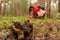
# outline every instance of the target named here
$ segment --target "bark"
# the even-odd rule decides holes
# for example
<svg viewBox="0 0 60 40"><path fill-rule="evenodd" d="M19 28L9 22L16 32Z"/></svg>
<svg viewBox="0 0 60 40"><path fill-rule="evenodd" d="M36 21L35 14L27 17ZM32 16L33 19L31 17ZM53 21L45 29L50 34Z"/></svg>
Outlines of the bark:
<svg viewBox="0 0 60 40"><path fill-rule="evenodd" d="M6 12L6 5L4 3L4 7L1 7L1 16L4 16ZM0 4L7 2L4 0L0 2L2 3Z"/></svg>
<svg viewBox="0 0 60 40"><path fill-rule="evenodd" d="M0 4L0 15L1 13L1 2Z"/></svg>
<svg viewBox="0 0 60 40"><path fill-rule="evenodd" d="M50 18L51 18L51 0L47 0L47 8L46 6L47 10L46 8L47 13L47 17Z"/></svg>
<svg viewBox="0 0 60 40"><path fill-rule="evenodd" d="M58 11L60 14L60 0L58 0Z"/></svg>
<svg viewBox="0 0 60 40"><path fill-rule="evenodd" d="M45 0L38 0L38 4L41 5L45 5Z"/></svg>

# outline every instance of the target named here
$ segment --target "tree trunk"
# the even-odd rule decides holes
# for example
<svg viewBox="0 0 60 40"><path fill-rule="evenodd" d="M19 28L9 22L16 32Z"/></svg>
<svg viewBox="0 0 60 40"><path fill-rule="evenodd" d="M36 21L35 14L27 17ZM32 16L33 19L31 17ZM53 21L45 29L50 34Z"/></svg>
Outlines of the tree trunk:
<svg viewBox="0 0 60 40"><path fill-rule="evenodd" d="M1 13L1 2L0 4L0 15Z"/></svg>
<svg viewBox="0 0 60 40"><path fill-rule="evenodd" d="M16 16L20 16L20 0L15 1L17 2L16 5Z"/></svg>
<svg viewBox="0 0 60 40"><path fill-rule="evenodd" d="M45 5L45 0L38 0L38 4L41 5Z"/></svg>
<svg viewBox="0 0 60 40"><path fill-rule="evenodd" d="M3 4L3 6L1 6L1 16L4 16L6 12L6 7L5 2L7 1L4 0L0 2L2 3L0 4Z"/></svg>
<svg viewBox="0 0 60 40"><path fill-rule="evenodd" d="M58 11L60 14L60 0L58 0Z"/></svg>
<svg viewBox="0 0 60 40"><path fill-rule="evenodd" d="M47 8L46 6L47 16L49 18L51 18L51 0L47 0Z"/></svg>

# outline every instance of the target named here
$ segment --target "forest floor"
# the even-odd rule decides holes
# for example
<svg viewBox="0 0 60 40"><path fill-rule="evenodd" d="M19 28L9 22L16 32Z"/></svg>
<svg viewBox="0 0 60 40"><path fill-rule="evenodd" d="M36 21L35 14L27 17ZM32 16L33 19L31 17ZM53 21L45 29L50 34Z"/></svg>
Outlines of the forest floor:
<svg viewBox="0 0 60 40"><path fill-rule="evenodd" d="M54 23L56 22L48 22L50 23L46 22L42 22L44 23L37 23L34 27L34 40L60 40L60 22Z"/></svg>
<svg viewBox="0 0 60 40"><path fill-rule="evenodd" d="M60 40L60 20L56 19L50 19L44 18L46 19L31 19L31 23L33 23L33 40ZM8 17L4 16L6 17L0 17L0 40L14 40L13 35L12 37L11 33L10 29L9 29L12 24L12 21L16 21L23 22L23 21L28 19L27 16L23 17ZM10 35L11 35L11 36L10 37Z"/></svg>

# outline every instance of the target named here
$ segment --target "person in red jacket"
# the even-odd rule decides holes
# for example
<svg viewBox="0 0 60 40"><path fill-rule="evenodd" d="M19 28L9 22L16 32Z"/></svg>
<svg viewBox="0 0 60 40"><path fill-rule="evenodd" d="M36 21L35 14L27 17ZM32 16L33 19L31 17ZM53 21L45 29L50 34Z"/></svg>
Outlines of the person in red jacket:
<svg viewBox="0 0 60 40"><path fill-rule="evenodd" d="M30 6L29 11L30 14L31 12L31 18L37 18L38 17L38 13L36 12L40 11L41 7L40 9L40 6L34 6L36 7Z"/></svg>
<svg viewBox="0 0 60 40"><path fill-rule="evenodd" d="M35 6L33 9L33 13L32 14L34 18L37 18L38 16L37 12L41 9L40 8L39 6Z"/></svg>

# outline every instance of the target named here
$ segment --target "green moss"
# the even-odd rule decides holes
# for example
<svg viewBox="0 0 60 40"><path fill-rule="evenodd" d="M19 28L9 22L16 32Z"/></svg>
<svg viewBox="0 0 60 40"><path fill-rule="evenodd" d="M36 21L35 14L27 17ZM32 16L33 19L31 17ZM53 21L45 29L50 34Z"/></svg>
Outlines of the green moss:
<svg viewBox="0 0 60 40"><path fill-rule="evenodd" d="M16 16L18 17L14 16L2 16L4 17L0 16L0 29L1 27L8 28L10 25L11 27L11 22L13 21L17 21L22 22L30 18L28 17L30 16ZM37 23L35 24L40 23L46 22L50 23L48 22L54 22L56 23L60 22L59 20L57 20L45 18L46 19L34 19L30 21L34 24Z"/></svg>

